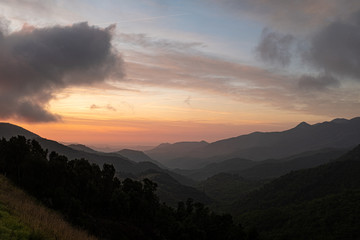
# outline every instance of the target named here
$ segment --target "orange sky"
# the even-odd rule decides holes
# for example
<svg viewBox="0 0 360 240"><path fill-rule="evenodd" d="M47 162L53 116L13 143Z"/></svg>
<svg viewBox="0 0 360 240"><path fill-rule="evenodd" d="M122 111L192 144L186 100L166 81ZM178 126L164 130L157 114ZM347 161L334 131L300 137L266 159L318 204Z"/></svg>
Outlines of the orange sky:
<svg viewBox="0 0 360 240"><path fill-rule="evenodd" d="M153 146L165 142L190 141L199 141L203 140L211 142L225 138L232 137L257 131L281 131L296 126L298 119L306 118L311 123L324 120L315 116L311 118L307 115L294 112L286 112L267 108L257 104L241 104L237 101L219 96L215 98L211 95L203 94L193 97L188 97L191 92L181 91L173 91L150 88L143 90L147 93L129 91L99 90L95 88L89 89L73 88L61 93L58 98L50 103L51 111L61 113L62 121L54 123L37 123L12 122L32 131L43 137L66 143L80 143L95 146L109 146L114 148L124 146L134 146L138 145Z"/></svg>

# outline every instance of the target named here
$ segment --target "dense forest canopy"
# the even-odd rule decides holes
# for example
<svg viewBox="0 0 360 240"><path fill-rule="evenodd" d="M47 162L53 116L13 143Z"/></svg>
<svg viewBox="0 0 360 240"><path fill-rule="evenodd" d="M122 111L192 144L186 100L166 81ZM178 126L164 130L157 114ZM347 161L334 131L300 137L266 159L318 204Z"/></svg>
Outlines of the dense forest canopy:
<svg viewBox="0 0 360 240"><path fill-rule="evenodd" d="M195 203L190 199L185 202L180 202L177 208L171 208L161 203L155 193L157 185L146 178L140 182L128 178L122 181L115 177L115 170L112 165L104 164L102 168L95 164L91 164L85 159L68 160L67 157L43 149L37 141L18 136L7 140L3 138L0 142L0 173L5 175L16 184L41 201L47 206L59 211L72 223L103 239L244 239L245 235L241 226L234 223L231 216L227 214L219 215L214 213L201 203Z"/></svg>

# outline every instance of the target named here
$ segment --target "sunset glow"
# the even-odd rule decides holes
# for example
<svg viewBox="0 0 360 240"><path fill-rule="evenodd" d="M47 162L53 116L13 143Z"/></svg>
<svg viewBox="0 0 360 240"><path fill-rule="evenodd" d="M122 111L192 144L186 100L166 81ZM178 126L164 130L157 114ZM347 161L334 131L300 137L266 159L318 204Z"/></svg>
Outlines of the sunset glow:
<svg viewBox="0 0 360 240"><path fill-rule="evenodd" d="M357 66L345 67L338 66L330 52L322 59L321 41L334 34L336 25L331 24L336 21L354 28L349 22L360 8L360 4L338 6L340 1L317 1L313 4L305 3L300 7L290 1L280 10L278 2L273 4L262 1L147 1L72 1L63 0L59 1L5 1L1 3L1 29L7 41L15 43L24 36L33 41L46 34L44 28L71 34L73 28L98 34L93 39L110 39L111 47L104 44L97 48L98 41L94 41L90 47L94 50L104 48L107 55L101 55L101 61L92 55L86 58L94 57L94 61L75 69L66 60L63 64L58 58L54 63L57 69L52 71L48 57L41 63L18 62L18 57L7 53L16 64L14 68L26 68L28 72L23 77L35 83L24 86L19 74L5 73L1 75L1 121L17 124L46 138L66 143L81 143L97 147L143 146L154 146L163 142L192 141L206 140L210 142L256 131L279 131L296 126L300 122L316 123L339 117L350 118L358 116L360 112L359 82ZM39 115L22 112L25 103L39 111ZM47 84L48 76L56 79ZM334 40L333 47L342 43ZM47 69L42 73L41 66ZM16 80L9 79L12 75ZM82 25L78 22L88 22Z"/></svg>

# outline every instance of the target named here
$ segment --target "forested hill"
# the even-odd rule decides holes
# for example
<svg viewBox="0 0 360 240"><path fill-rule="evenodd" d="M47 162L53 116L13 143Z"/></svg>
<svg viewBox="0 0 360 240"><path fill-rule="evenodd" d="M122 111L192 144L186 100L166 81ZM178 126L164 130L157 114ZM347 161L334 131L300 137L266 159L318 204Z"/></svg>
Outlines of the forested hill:
<svg viewBox="0 0 360 240"><path fill-rule="evenodd" d="M314 168L292 172L275 180L237 202L232 207L232 212L239 217L244 225L252 226L258 230L261 236L265 239L306 239L310 236L314 239L360 239L360 204L359 200L360 194L360 145L340 158L336 161Z"/></svg>
<svg viewBox="0 0 360 240"><path fill-rule="evenodd" d="M45 205L62 213L69 222L88 231L101 239L157 239L171 239L175 240L192 239L196 240L229 239L244 239L246 236L240 226L234 223L231 216L227 214L219 215L212 212L201 203L195 203L190 199L185 202L180 202L176 208L172 208L160 203L155 193L157 185L146 178L142 182L129 179L121 181L115 177L115 170L112 165L104 164L102 168L83 159L71 160L54 152L49 153L42 149L39 143L34 140L28 140L24 137L18 136L7 140L3 138L0 142L0 173L12 180L15 184L34 196Z"/></svg>

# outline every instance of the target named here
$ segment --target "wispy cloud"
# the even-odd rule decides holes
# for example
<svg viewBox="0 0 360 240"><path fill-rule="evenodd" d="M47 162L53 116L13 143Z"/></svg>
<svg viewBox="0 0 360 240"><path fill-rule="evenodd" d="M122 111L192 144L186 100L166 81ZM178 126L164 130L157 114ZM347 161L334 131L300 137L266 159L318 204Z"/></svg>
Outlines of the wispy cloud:
<svg viewBox="0 0 360 240"><path fill-rule="evenodd" d="M140 18L128 19L120 20L112 22L100 23L97 24L99 25L106 25L120 23L140 22L152 21L154 20L170 18L174 17L185 16L189 14L185 13L180 13L178 14L166 15L160 16L156 16Z"/></svg>
<svg viewBox="0 0 360 240"><path fill-rule="evenodd" d="M188 96L184 101L184 103L188 105L189 106L191 106L191 96Z"/></svg>
<svg viewBox="0 0 360 240"><path fill-rule="evenodd" d="M198 48L202 48L207 46L201 42L185 42L166 39L162 39L151 37L146 34L140 33L136 34L122 33L118 33L116 36L118 41L129 44L144 48L147 50L153 49L159 51L159 50L164 51L179 51L179 52L196 50Z"/></svg>
<svg viewBox="0 0 360 240"><path fill-rule="evenodd" d="M101 106L94 104L93 103L90 107L90 109L94 110L101 109L105 109L111 111L115 111L116 113L117 109L116 108L109 104L105 105L106 106Z"/></svg>
<svg viewBox="0 0 360 240"><path fill-rule="evenodd" d="M168 50L170 51L160 51L149 54L142 52L132 52L124 63L127 70L127 77L125 80L129 83L141 86L152 86L173 89L182 89L195 93L210 93L216 96L227 97L243 103L258 104L270 107L274 109L281 109L290 111L314 114L332 115L334 112L348 114L354 108L352 108L358 101L351 93L355 89L340 89L341 83L335 76L330 75L308 75L304 74L300 79L297 74L287 74L272 70L268 70L258 67L227 60L221 58L208 55L200 51L194 52L179 52ZM344 99L346 95L354 97L346 97L346 101L348 105L338 103L331 99L335 94L339 98ZM324 91L315 95L308 92L308 90ZM337 110L340 104L342 108ZM279 60L283 60L282 55ZM284 37L281 34L280 39ZM145 46L148 44L141 44Z"/></svg>

